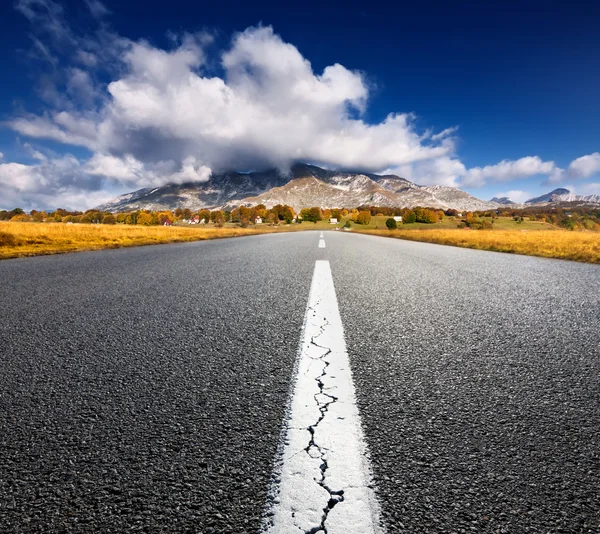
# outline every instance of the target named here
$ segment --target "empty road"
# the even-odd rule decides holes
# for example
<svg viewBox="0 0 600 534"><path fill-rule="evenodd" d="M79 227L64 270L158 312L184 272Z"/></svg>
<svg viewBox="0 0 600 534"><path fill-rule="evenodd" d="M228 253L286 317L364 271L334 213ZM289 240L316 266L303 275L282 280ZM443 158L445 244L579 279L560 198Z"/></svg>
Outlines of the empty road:
<svg viewBox="0 0 600 534"><path fill-rule="evenodd" d="M0 261L0 533L169 532L236 533L291 532L488 533L600 533L600 266L440 246L338 232L302 232ZM301 380L306 369L320 364L317 384ZM364 505L363 527L351 513ZM305 477L301 488L291 476Z"/></svg>

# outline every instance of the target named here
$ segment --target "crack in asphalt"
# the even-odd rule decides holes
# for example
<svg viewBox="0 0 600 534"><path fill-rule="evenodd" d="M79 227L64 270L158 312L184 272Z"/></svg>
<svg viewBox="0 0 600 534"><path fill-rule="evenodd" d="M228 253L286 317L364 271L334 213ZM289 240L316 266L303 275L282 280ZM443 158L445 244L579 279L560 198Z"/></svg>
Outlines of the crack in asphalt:
<svg viewBox="0 0 600 534"><path fill-rule="evenodd" d="M318 420L307 428L310 433L310 439L305 451L312 459L320 458L321 462L320 468L321 474L320 480L315 480L315 482L329 493L329 499L323 510L323 514L320 525L316 526L304 533L307 534L316 534L320 532L327 534L327 528L325 524L331 510L340 502L344 501L344 489L334 490L327 485L326 481L328 466L326 455L326 449L318 444L315 440L315 430L324 419L329 410L329 406L335 403L339 398L326 392L323 379L327 374L327 370L330 364L325 358L332 352L330 348L320 345L315 342L325 331L330 324L325 317L324 322L320 327L320 333L311 337L310 344L325 351L317 358L310 356L310 358L316 361L321 361L324 365L321 374L315 378L320 391L313 396L320 413Z"/></svg>

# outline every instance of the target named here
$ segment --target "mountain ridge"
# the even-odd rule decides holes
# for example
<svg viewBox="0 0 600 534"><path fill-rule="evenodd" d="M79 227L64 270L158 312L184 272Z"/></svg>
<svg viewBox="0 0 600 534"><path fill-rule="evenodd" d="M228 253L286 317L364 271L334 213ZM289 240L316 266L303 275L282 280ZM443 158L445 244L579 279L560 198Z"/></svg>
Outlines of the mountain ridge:
<svg viewBox="0 0 600 534"><path fill-rule="evenodd" d="M324 208L356 207L362 205L377 205L389 207L412 207L419 206L443 209L451 208L461 210L494 209L498 205L477 198L459 189L443 186L421 186L401 177L390 174L384 175L362 172L333 171L307 164L300 163L292 166L288 176L276 170L246 173L232 172L213 175L206 181L164 185L156 188L145 188L125 194L97 207L100 211L131 211L141 209L160 210L180 208L201 209L231 209L242 204L264 204L268 207L278 204L288 204L296 210L317 205Z"/></svg>
<svg viewBox="0 0 600 534"><path fill-rule="evenodd" d="M417 206L441 209L455 209L459 211L481 211L506 207L519 208L533 206L557 205L576 202L600 204L600 195L576 195L561 187L544 195L530 199L523 203L516 203L505 197L499 198L495 197L489 201L481 200L460 189L442 185L424 186L392 174L380 175L371 173L327 170L310 164L298 163L291 167L288 174L276 170L242 173L234 171L211 175L207 181L177 184L171 183L153 188L145 188L125 194L97 207L98 210L116 212L142 210L146 209L155 211L187 208L197 211L201 209L232 209L241 205L265 204L269 209L277 204L288 204L298 211L305 207L319 206L323 208L350 208L366 205L388 207L409 208Z"/></svg>

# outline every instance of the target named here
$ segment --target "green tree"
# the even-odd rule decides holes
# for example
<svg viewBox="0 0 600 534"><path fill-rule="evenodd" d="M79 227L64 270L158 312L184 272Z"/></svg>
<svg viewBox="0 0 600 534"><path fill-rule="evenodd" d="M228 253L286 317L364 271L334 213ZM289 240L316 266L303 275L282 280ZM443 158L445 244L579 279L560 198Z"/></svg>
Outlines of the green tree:
<svg viewBox="0 0 600 534"><path fill-rule="evenodd" d="M414 211L409 209L404 212L403 219L403 223L406 224L411 224L416 222L416 215Z"/></svg>
<svg viewBox="0 0 600 534"><path fill-rule="evenodd" d="M397 221L393 218L388 218L386 221L386 227L391 230L393 230L397 228Z"/></svg>

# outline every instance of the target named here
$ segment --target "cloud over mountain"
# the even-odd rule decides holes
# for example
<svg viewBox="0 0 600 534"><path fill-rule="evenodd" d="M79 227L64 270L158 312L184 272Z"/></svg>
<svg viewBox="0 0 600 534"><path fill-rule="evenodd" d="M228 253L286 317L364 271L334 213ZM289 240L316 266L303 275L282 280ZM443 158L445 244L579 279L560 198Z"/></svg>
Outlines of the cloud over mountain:
<svg viewBox="0 0 600 534"><path fill-rule="evenodd" d="M296 161L308 161L325 167L380 172L394 172L424 184L478 187L490 181L503 182L525 176L550 175L557 179L561 170L536 156L468 169L456 155L455 126L438 131L420 131L413 113L391 111L383 121L373 124L363 118L370 101L370 85L365 74L336 63L317 72L295 46L282 40L270 26L251 27L233 37L226 51L216 49L209 34L183 34L172 37L173 46L166 50L143 40L135 41L114 33L107 21L108 9L98 0L86 1L92 30L80 34L71 27L66 9L52 0L18 0L17 9L32 23L32 55L51 68L38 89L45 110L37 113L19 113L7 121L9 128L30 139L51 140L68 146L85 148L92 153L86 161L77 161L64 175L57 171L67 155L29 165L0 163L0 186L11 191L10 198L35 204L35 184L39 185L40 200L55 197L54 203L72 201L71 190L90 191L108 198L121 191L167 183L207 179L211 172L275 168L285 171ZM572 163L583 175L598 164L585 160L599 154L582 157ZM7 165L21 165L17 174L26 177L24 190L12 167L1 168Z"/></svg>

